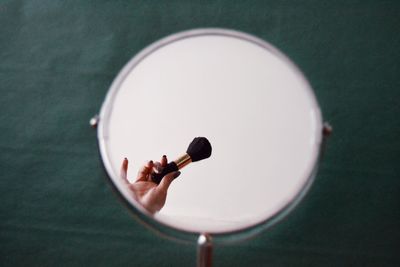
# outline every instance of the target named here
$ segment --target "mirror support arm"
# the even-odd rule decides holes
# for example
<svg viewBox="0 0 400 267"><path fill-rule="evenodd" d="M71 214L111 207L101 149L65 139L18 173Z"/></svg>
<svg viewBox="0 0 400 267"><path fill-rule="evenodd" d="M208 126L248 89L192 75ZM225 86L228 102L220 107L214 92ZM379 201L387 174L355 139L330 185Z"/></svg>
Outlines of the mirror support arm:
<svg viewBox="0 0 400 267"><path fill-rule="evenodd" d="M200 235L197 242L197 267L211 267L212 265L212 255L213 247L212 240L210 235L205 233Z"/></svg>
<svg viewBox="0 0 400 267"><path fill-rule="evenodd" d="M328 137L332 134L333 129L331 125L327 122L324 122L322 132L322 137L321 152L320 158L322 158L325 152L327 144Z"/></svg>

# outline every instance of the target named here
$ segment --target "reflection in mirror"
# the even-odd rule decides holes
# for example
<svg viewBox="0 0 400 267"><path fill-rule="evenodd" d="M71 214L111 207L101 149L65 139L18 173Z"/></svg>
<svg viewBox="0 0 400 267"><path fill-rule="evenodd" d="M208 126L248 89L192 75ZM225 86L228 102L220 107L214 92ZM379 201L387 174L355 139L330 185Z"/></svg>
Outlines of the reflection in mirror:
<svg viewBox="0 0 400 267"><path fill-rule="evenodd" d="M165 203L168 189L174 179L175 179L182 173L179 171L190 163L205 159L211 156L212 147L208 140L204 137L196 137L190 144L185 154L180 157L176 160L168 163L167 156L163 155L160 162L149 161L145 165L141 167L134 183L132 183L127 179L128 161L126 157L122 163L121 172L121 179L125 182L127 187L131 190L133 199L134 199L146 209L149 213L153 214L161 210Z"/></svg>
<svg viewBox="0 0 400 267"><path fill-rule="evenodd" d="M207 29L176 34L151 45L131 60L114 81L101 110L98 134L102 158L113 183L128 202L138 210L151 217L159 223L186 232L218 234L242 230L260 224L280 214L299 199L311 183L319 152L322 126L320 111L311 87L298 69L281 53L267 43L254 37L234 31ZM195 159L183 153L195 136L205 136L212 145L212 156L180 171L180 167Z"/></svg>

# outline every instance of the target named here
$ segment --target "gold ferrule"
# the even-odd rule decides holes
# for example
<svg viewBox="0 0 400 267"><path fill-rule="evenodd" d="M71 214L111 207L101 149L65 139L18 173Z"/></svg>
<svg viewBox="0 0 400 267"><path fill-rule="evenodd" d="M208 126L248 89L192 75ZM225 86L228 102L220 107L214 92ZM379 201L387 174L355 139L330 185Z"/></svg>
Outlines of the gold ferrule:
<svg viewBox="0 0 400 267"><path fill-rule="evenodd" d="M192 162L192 161L189 155L188 154L184 154L184 155L180 157L176 160L175 159L176 166L177 164L178 169L181 169L187 165Z"/></svg>

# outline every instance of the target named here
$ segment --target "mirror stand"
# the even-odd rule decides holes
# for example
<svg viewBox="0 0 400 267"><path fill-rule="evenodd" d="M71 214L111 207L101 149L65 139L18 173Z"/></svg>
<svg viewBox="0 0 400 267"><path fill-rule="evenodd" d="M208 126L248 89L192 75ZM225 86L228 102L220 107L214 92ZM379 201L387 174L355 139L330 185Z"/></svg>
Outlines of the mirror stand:
<svg viewBox="0 0 400 267"><path fill-rule="evenodd" d="M213 246L212 239L210 235L205 233L200 235L197 242L197 267L211 267L212 265L212 258Z"/></svg>
<svg viewBox="0 0 400 267"><path fill-rule="evenodd" d="M212 267L214 244L243 240L259 233L285 216L297 205L307 192L314 180L319 162L324 153L328 137L333 131L328 122L323 123L321 111L310 84L293 62L269 43L251 35L233 30L206 28L177 33L160 40L147 47L129 61L114 80L103 103L100 113L92 118L88 124L97 129L100 154L110 182L123 201L145 225L174 239L193 242L197 237L197 252L196 267ZM178 144L203 132L215 143L215 161L210 161L208 171L192 168L192 181L186 180L176 186L170 202L170 209L164 209L163 217L145 212L141 202L133 199L120 174L120 160L127 156L131 162L139 162L145 158L151 158L163 151L173 154L179 153ZM257 178L255 191L244 198L238 198L243 191L240 181L244 175ZM148 117L155 117L162 113L178 114L173 123L155 124L142 115L144 109L149 111ZM258 169L245 167L254 163L254 157L257 163L266 163L264 168L269 171L260 176ZM193 205L202 202L204 191L210 194L203 206L191 209ZM246 165L242 157L236 157L238 151L242 154L252 154ZM224 191L224 201L220 201L220 188L226 188L227 181L231 186ZM137 131L136 125L140 125L149 131ZM240 168L219 168L222 164ZM157 136L159 132L168 132L168 136ZM219 204L209 212L209 205ZM210 192L210 183L215 190ZM178 127L174 125L184 125L184 129ZM147 109L150 105L157 108Z"/></svg>

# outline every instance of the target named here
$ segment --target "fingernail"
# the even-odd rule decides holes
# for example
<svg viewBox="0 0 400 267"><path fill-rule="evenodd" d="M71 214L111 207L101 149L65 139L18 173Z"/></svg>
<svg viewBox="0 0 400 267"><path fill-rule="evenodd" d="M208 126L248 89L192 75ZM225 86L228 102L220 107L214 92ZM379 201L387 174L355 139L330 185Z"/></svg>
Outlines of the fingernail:
<svg viewBox="0 0 400 267"><path fill-rule="evenodd" d="M174 178L176 178L180 176L181 172L179 171L177 171L174 176Z"/></svg>
<svg viewBox="0 0 400 267"><path fill-rule="evenodd" d="M125 157L124 160L125 161L129 160Z"/></svg>
<svg viewBox="0 0 400 267"><path fill-rule="evenodd" d="M151 160L150 159L149 164L153 164L153 161Z"/></svg>
<svg viewBox="0 0 400 267"><path fill-rule="evenodd" d="M161 156L164 158L166 158L166 155Z"/></svg>

